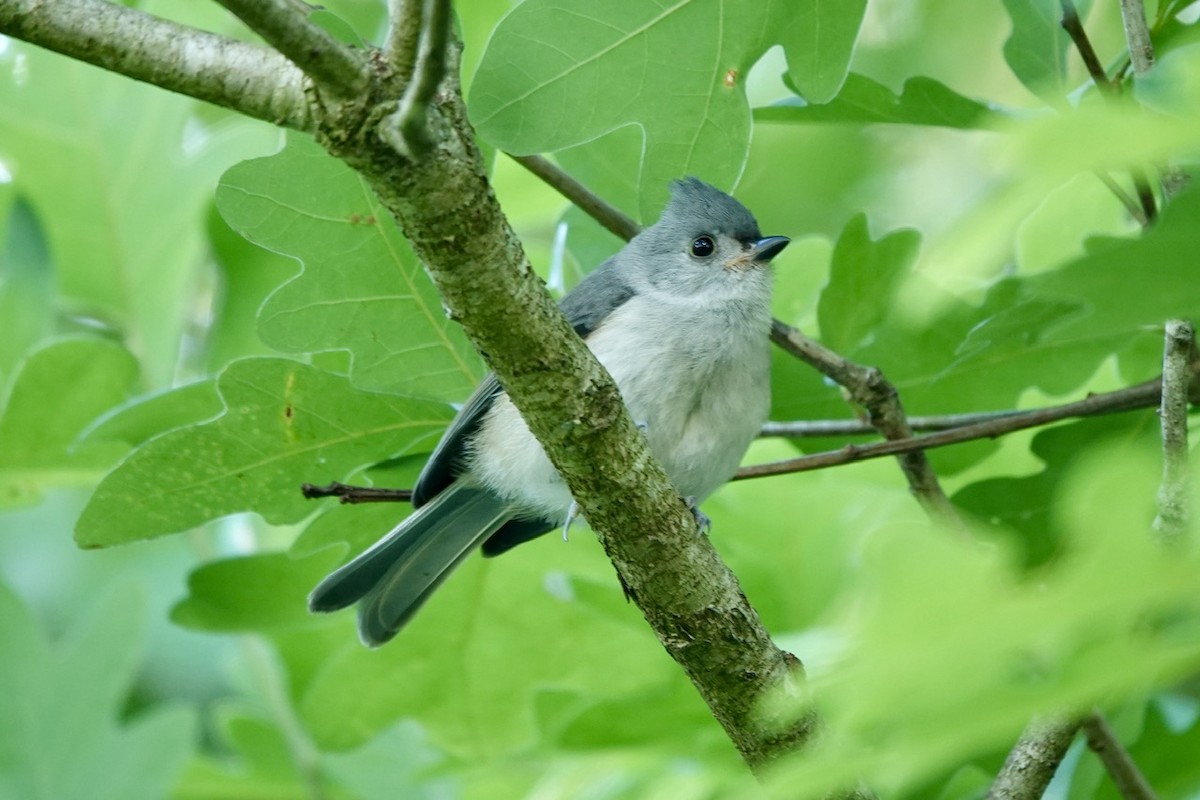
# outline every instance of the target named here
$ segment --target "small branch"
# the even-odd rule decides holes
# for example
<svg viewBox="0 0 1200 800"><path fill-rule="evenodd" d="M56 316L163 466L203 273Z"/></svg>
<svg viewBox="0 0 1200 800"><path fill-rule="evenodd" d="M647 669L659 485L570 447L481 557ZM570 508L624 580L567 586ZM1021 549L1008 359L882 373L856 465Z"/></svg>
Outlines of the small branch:
<svg viewBox="0 0 1200 800"><path fill-rule="evenodd" d="M525 156L517 156L509 154L510 158L523 166L569 200L613 234L626 241L632 239L641 229L637 222L617 208L594 194L572 176L544 157L535 155Z"/></svg>
<svg viewBox="0 0 1200 800"><path fill-rule="evenodd" d="M767 421L758 435L762 438L774 437L787 438L816 438L821 437L867 435L879 432L867 422L856 420ZM1028 412L1016 410L997 411L908 417L909 426L914 431L942 431L988 421L1016 416Z"/></svg>
<svg viewBox="0 0 1200 800"><path fill-rule="evenodd" d="M318 486L308 483L301 484L301 493L307 499L319 499L329 497L339 497L342 504L376 503L381 502L411 502L412 496L412 489L390 489L386 488L354 486L335 481L323 486Z"/></svg>
<svg viewBox="0 0 1200 800"><path fill-rule="evenodd" d="M1140 200L1131 196L1108 174L1100 170L1095 170L1095 174L1126 208L1129 213L1140 226L1146 227L1149 223Z"/></svg>
<svg viewBox="0 0 1200 800"><path fill-rule="evenodd" d="M385 58L392 64L400 78L406 82L411 80L416 63L423 20L423 0L389 0L389 26L384 48Z"/></svg>
<svg viewBox="0 0 1200 800"><path fill-rule="evenodd" d="M1118 87L1109 79L1079 18L1073 0L1060 0L1062 11L1061 25L1068 34L1079 53L1089 74L1100 91L1108 95L1116 94Z"/></svg>
<svg viewBox="0 0 1200 800"><path fill-rule="evenodd" d="M1104 717L1099 711L1094 711L1083 720L1082 728L1086 735L1088 747L1097 754L1120 793L1127 800L1158 800L1156 795L1121 742Z"/></svg>
<svg viewBox="0 0 1200 800"><path fill-rule="evenodd" d="M320 87L341 98L352 98L362 93L369 81L365 61L361 54L338 41L323 29L310 22L303 12L286 0L216 0L304 72Z"/></svg>
<svg viewBox="0 0 1200 800"><path fill-rule="evenodd" d="M1081 725L1078 721L1058 718L1037 718L1028 725L1006 759L987 795L987 800L1040 800Z"/></svg>
<svg viewBox="0 0 1200 800"><path fill-rule="evenodd" d="M1166 540L1174 539L1185 530L1189 516L1188 417L1190 365L1197 355L1193 328L1187 321L1171 320L1166 323L1160 412L1164 460L1162 480L1158 495L1159 511L1152 527Z"/></svg>
<svg viewBox="0 0 1200 800"><path fill-rule="evenodd" d="M733 480L762 477L814 470L913 451L930 449L982 438L992 438L1019 430L1041 426L1069 418L1094 416L1154 406L1160 402L1162 382L1160 378L1113 392L1092 395L1083 400L1067 404L1011 414L928 435L864 445L848 445L840 449L739 469ZM1200 364L1192 363L1189 371L1193 385ZM1192 385L1189 392L1194 399L1198 393Z"/></svg>
<svg viewBox="0 0 1200 800"><path fill-rule="evenodd" d="M778 320L773 320L771 334L772 341L837 382L848 391L852 400L867 410L870 423L889 441L913 441L913 433L906 417L897 391L877 368L868 368L847 360ZM926 455L922 450L905 450L898 453L900 465L913 493L927 510L945 520L958 520L957 513L946 496Z"/></svg>
<svg viewBox="0 0 1200 800"><path fill-rule="evenodd" d="M450 0L427 0L419 49L410 79L396 111L385 120L381 129L384 139L400 154L411 159L422 157L429 152L433 143L428 128L427 107L433 101L438 87L447 72L448 49L451 17Z"/></svg>
<svg viewBox="0 0 1200 800"><path fill-rule="evenodd" d="M1130 58L1136 75L1146 73L1154 64L1155 58L1150 33L1145 15L1144 0L1121 0L1121 10Z"/></svg>
<svg viewBox="0 0 1200 800"><path fill-rule="evenodd" d="M255 118L309 133L316 127L305 94L303 73L276 51L253 44L241 42L162 19L106 0L0 0L0 33L137 80L221 106Z"/></svg>
<svg viewBox="0 0 1200 800"><path fill-rule="evenodd" d="M1120 92L1120 83L1108 77L1080 21L1073 0L1059 0L1063 13L1061 24L1072 40L1078 50L1088 72L1101 94L1111 102ZM1134 215L1144 227L1153 222L1157 215L1157 204L1152 188L1144 170L1139 167L1132 167L1129 171L1141 210L1141 215Z"/></svg>

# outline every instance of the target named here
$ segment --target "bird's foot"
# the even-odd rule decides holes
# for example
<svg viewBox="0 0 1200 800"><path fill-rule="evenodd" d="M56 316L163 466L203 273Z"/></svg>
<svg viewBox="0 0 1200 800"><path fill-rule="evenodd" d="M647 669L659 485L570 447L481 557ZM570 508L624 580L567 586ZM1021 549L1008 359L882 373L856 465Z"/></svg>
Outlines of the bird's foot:
<svg viewBox="0 0 1200 800"><path fill-rule="evenodd" d="M569 530L575 520L579 515L579 504L573 500L569 506L562 530L562 537L564 542L569 541Z"/></svg>
<svg viewBox="0 0 1200 800"><path fill-rule="evenodd" d="M700 510L696 497L692 496L687 496L684 500L698 527L701 535L708 535L712 526L710 518Z"/></svg>

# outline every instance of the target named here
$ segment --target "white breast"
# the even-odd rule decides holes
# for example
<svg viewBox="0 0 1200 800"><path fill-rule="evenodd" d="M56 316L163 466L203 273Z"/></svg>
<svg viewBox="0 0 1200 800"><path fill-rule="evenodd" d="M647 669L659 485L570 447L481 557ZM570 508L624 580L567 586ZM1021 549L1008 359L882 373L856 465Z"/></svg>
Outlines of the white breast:
<svg viewBox="0 0 1200 800"><path fill-rule="evenodd" d="M634 421L644 425L648 444L681 494L701 501L730 478L769 413L769 309L760 292L748 298L725 298L719 306L646 294L637 295L617 309L588 337L588 345L613 376ZM494 403L473 443L469 469L472 477L523 508L549 519L562 519L572 498L506 394Z"/></svg>

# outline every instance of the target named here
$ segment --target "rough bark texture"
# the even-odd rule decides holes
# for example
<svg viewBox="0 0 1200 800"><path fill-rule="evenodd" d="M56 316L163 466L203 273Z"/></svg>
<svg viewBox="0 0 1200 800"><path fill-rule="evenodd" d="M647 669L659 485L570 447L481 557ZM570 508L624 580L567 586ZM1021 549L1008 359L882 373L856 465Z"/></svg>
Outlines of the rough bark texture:
<svg viewBox="0 0 1200 800"><path fill-rule="evenodd" d="M454 77L444 83L429 114L434 150L416 163L401 158L377 135L378 116L367 115L354 127L341 118L319 134L329 149L363 174L398 220L438 286L447 308L485 356L571 489L617 569L620 579L666 648L689 675L748 763L755 767L796 747L809 733L808 721L779 730L758 719L757 707L764 694L800 676L799 661L775 647L733 576L705 537L698 535L691 513L681 501L625 411L614 383L560 314L541 280L535 275L491 191Z"/></svg>
<svg viewBox="0 0 1200 800"><path fill-rule="evenodd" d="M1041 798L1079 729L1080 723L1076 720L1057 718L1046 718L1032 721L1011 751L991 787L987 796L988 800L1037 800Z"/></svg>
<svg viewBox="0 0 1200 800"><path fill-rule="evenodd" d="M311 131L329 151L363 174L395 217L440 290L446 307L485 356L569 486L614 564L627 594L636 601L663 644L690 677L747 762L756 768L796 748L811 733L811 721L765 721L759 715L760 701L803 675L795 657L775 647L733 576L696 525L624 409L615 384L569 326L529 264L491 190L457 82L457 69L450 69L426 114L431 150L407 159L389 144L389 125L407 86L394 58L372 51L367 59L366 88L353 99L322 91L277 53L175 25L101 0L0 0L0 31L116 71L291 127ZM190 55L196 45L225 48L227 63L213 54L197 61ZM277 31L293 24L264 20ZM418 3L392 3L392 8L416 8Z"/></svg>

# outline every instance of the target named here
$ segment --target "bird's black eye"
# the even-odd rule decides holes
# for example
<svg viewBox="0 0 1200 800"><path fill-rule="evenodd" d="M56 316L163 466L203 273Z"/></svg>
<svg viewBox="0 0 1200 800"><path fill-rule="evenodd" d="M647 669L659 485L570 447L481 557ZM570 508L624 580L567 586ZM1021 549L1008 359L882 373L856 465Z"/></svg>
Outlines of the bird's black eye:
<svg viewBox="0 0 1200 800"><path fill-rule="evenodd" d="M694 239L691 246L691 252L693 256L700 257L706 257L712 254L715 249L715 244L712 238L707 235L701 235Z"/></svg>

